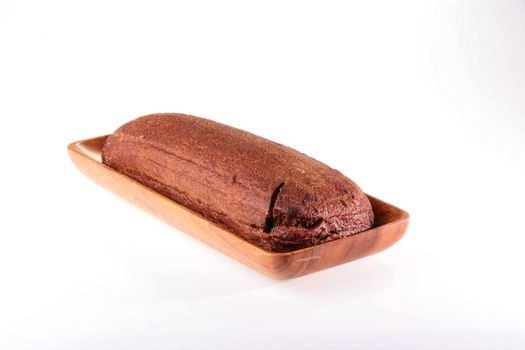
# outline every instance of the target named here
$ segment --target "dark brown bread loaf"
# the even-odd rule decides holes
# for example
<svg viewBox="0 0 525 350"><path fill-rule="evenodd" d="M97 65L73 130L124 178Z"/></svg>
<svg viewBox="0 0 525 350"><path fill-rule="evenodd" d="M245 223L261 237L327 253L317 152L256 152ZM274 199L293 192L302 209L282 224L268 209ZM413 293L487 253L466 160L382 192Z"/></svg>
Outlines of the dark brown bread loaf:
<svg viewBox="0 0 525 350"><path fill-rule="evenodd" d="M354 234L372 227L374 219L369 200L356 184L338 171L295 150L244 131L202 118L181 114L155 114L142 117L125 124L108 137L103 149L102 160L107 165L181 204L254 244L268 251L281 252L303 248Z"/></svg>

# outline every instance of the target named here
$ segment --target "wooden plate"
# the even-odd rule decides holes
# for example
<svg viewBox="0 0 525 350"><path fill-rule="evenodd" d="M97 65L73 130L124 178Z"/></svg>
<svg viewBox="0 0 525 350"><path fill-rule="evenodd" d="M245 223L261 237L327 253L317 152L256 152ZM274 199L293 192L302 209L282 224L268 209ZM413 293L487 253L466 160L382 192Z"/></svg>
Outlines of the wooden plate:
<svg viewBox="0 0 525 350"><path fill-rule="evenodd" d="M157 216L176 227L188 233L228 255L260 272L277 279L283 279L296 277L344 263L376 253L390 247L402 237L408 226L409 216L406 212L369 195L375 216L375 223L372 229L344 238L318 245L286 253L274 253L266 251L244 240L209 221L198 214L105 165L101 161L102 148L107 136L102 136L71 143L68 147L70 157L79 170L98 184Z"/></svg>

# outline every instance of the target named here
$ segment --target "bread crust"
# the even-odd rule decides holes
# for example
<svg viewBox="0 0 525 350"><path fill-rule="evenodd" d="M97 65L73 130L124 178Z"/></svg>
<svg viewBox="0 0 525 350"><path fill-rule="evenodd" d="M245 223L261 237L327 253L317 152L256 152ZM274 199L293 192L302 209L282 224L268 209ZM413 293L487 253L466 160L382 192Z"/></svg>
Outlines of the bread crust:
<svg viewBox="0 0 525 350"><path fill-rule="evenodd" d="M103 163L147 186L267 251L284 252L299 249L344 237L366 230L373 226L374 218L369 200L354 182L336 170L291 148L238 129L206 119L178 113L165 113L144 116L125 124L108 137L102 152Z"/></svg>

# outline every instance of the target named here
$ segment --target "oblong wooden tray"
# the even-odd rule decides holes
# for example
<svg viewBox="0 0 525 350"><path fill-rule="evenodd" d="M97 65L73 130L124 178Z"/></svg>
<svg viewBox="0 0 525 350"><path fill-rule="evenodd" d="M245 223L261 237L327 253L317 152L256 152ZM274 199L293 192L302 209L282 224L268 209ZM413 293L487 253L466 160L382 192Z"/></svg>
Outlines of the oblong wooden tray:
<svg viewBox="0 0 525 350"><path fill-rule="evenodd" d="M164 220L170 224L188 233L228 255L260 272L277 279L283 279L296 277L344 263L376 253L390 247L402 237L408 226L409 216L406 212L369 195L375 216L375 223L372 229L344 238L318 245L286 253L275 253L266 251L242 239L207 220L198 214L105 165L101 161L102 148L107 136L101 136L71 143L68 147L69 154L76 167L88 177L100 185Z"/></svg>

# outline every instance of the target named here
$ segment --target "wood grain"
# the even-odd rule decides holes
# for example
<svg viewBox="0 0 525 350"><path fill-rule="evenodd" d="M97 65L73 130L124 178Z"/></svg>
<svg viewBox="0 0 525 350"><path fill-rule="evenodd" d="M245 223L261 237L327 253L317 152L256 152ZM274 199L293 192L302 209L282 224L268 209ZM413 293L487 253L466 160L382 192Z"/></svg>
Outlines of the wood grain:
<svg viewBox="0 0 525 350"><path fill-rule="evenodd" d="M101 161L101 151L107 135L71 143L68 147L70 157L79 170L98 184L153 214L172 225L260 272L277 279L293 278L361 258L381 251L391 246L401 238L407 229L409 218L408 213L369 195L375 216L375 223L372 229L354 235L315 246L284 253L268 252L240 238L236 235L223 229L194 212L163 196L128 177L104 165Z"/></svg>

